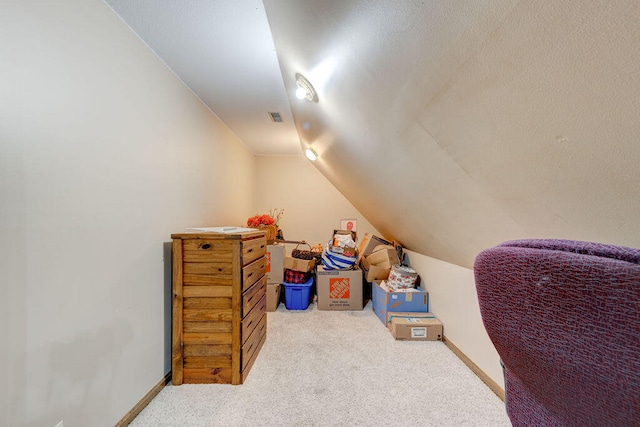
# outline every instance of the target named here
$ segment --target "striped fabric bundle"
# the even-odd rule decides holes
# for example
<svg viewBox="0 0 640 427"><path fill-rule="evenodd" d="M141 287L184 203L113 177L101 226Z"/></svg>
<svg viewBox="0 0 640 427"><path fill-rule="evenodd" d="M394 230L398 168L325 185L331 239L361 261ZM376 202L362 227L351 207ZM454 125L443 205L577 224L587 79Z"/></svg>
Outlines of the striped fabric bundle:
<svg viewBox="0 0 640 427"><path fill-rule="evenodd" d="M356 262L357 258L356 256L350 257L343 254L337 253L330 250L331 245L327 244L324 252L322 258L325 269L331 269L346 270L353 269Z"/></svg>

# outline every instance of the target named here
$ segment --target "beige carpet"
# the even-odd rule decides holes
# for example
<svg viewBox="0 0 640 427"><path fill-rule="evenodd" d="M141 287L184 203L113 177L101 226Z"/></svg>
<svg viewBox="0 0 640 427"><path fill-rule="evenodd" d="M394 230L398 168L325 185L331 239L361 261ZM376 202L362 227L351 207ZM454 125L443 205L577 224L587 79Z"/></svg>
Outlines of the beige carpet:
<svg viewBox="0 0 640 427"><path fill-rule="evenodd" d="M223 385L186 385L165 387L130 425L155 427L178 426L467 426L510 426L502 401L481 381L441 342L396 342L373 312L369 303L363 311L319 311L313 303L305 311L287 311L282 303L276 312L268 313L267 340L245 383L239 386Z"/></svg>

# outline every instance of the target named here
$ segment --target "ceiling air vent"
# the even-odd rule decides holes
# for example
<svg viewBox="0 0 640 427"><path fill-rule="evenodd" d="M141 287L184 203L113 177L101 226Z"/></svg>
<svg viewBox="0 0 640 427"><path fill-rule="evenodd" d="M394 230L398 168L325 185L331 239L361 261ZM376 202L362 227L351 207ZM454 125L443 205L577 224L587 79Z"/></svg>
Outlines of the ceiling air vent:
<svg viewBox="0 0 640 427"><path fill-rule="evenodd" d="M269 118L270 116L271 121L279 123L283 122L283 120L280 112L268 112Z"/></svg>

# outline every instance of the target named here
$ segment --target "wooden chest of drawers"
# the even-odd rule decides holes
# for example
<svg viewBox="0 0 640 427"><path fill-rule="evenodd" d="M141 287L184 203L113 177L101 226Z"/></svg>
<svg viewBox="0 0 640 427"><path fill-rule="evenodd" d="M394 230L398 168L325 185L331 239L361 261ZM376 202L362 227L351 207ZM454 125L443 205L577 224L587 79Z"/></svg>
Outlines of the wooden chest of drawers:
<svg viewBox="0 0 640 427"><path fill-rule="evenodd" d="M221 383L242 384L266 339L266 240L264 231L258 231L230 234L203 232L172 234L173 270L172 381L175 386L184 383Z"/></svg>

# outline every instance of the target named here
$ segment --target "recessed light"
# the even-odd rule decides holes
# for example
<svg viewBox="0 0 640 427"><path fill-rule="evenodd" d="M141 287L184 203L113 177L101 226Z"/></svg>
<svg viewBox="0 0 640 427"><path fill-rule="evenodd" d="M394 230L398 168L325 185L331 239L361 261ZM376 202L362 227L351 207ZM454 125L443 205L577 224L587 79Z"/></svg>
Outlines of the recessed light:
<svg viewBox="0 0 640 427"><path fill-rule="evenodd" d="M313 86L304 76L297 72L296 77L296 82L297 88L295 94L298 99L307 99L314 102L318 102L318 97L316 92Z"/></svg>
<svg viewBox="0 0 640 427"><path fill-rule="evenodd" d="M309 148L308 147L305 151L305 154L306 156L309 160L314 161L317 159L317 154L313 149Z"/></svg>

